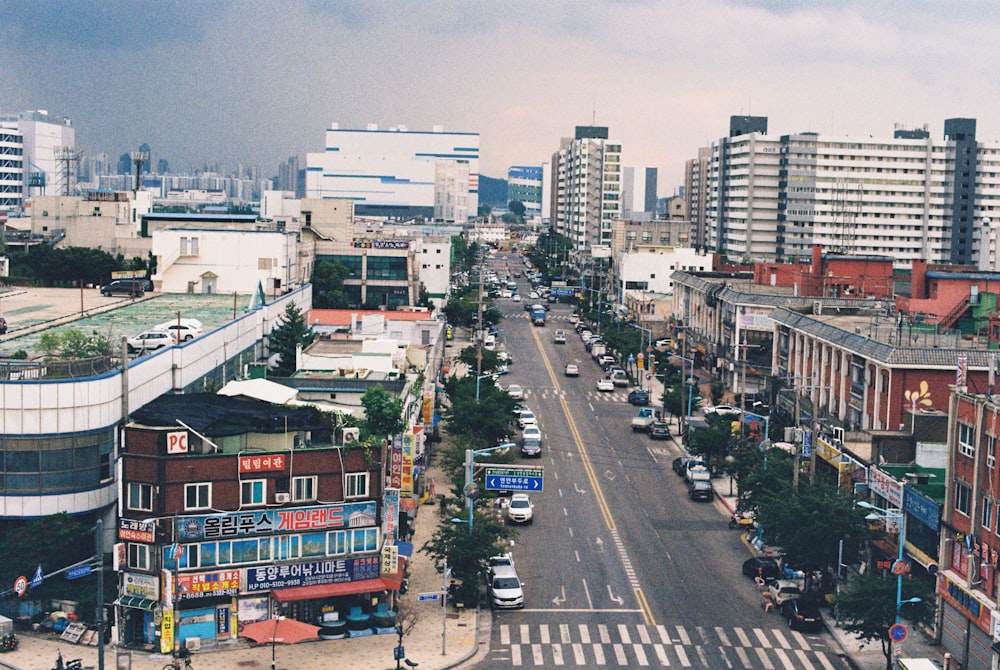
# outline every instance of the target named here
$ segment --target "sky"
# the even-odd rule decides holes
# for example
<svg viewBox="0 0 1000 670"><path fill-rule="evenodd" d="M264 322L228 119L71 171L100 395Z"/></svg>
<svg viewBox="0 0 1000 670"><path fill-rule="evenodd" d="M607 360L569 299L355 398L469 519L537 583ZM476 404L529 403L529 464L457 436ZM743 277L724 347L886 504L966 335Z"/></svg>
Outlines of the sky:
<svg viewBox="0 0 1000 670"><path fill-rule="evenodd" d="M728 133L730 115L767 116L769 136L809 131L836 136L891 137L895 126L923 127L941 139L945 118L976 117L979 141L1000 141L1000 79L995 70L1000 29L1000 3L983 0L676 0L492 0L321 1L317 0L2 0L0 10L0 115L41 108L72 119L83 154L118 156L148 142L153 163L165 157L175 173L219 162L227 172L240 163L260 166L262 176L276 175L279 163L325 149L324 130L334 122L345 128L405 126L409 129L480 133L480 174L504 179L509 165L542 165L578 125L607 126L611 139L621 141L624 165L659 168L659 196L672 195L683 182L683 162Z"/></svg>

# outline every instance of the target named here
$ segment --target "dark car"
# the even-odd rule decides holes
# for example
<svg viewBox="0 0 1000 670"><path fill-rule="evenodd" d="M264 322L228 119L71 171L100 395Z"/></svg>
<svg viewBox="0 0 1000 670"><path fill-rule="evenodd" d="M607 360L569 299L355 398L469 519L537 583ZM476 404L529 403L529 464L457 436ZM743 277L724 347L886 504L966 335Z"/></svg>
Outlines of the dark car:
<svg viewBox="0 0 1000 670"><path fill-rule="evenodd" d="M688 495L691 500L695 500L712 501L714 495L713 488L710 481L706 480L695 480L689 483Z"/></svg>
<svg viewBox="0 0 1000 670"><path fill-rule="evenodd" d="M0 317L0 335L6 334L8 330L8 325L6 320L4 317Z"/></svg>
<svg viewBox="0 0 1000 670"><path fill-rule="evenodd" d="M658 420L654 420L648 427L647 431L651 439L670 439L670 434L669 425L666 421Z"/></svg>
<svg viewBox="0 0 1000 670"><path fill-rule="evenodd" d="M783 571L775 559L770 557L762 556L756 556L745 561L742 565L742 575L753 578L760 576L768 583L783 577Z"/></svg>
<svg viewBox="0 0 1000 670"><path fill-rule="evenodd" d="M674 459L672 465L673 472L679 476L684 476L686 469L687 463L693 459L689 456L681 456Z"/></svg>
<svg viewBox="0 0 1000 670"><path fill-rule="evenodd" d="M820 604L818 598L802 596L802 597L785 601L781 607L781 614L792 630L808 632L820 632L823 627L823 618L820 612Z"/></svg>
<svg viewBox="0 0 1000 670"><path fill-rule="evenodd" d="M522 455L528 457L534 457L541 458L541 439L532 437L522 439L520 450Z"/></svg>
<svg viewBox="0 0 1000 670"><path fill-rule="evenodd" d="M114 280L100 288L101 294L105 296L120 295L143 297L146 290L146 280L136 279L128 279L126 280Z"/></svg>
<svg viewBox="0 0 1000 670"><path fill-rule="evenodd" d="M648 390L642 389L633 389L628 395L628 403L639 406L645 406L649 404L650 400L650 394Z"/></svg>

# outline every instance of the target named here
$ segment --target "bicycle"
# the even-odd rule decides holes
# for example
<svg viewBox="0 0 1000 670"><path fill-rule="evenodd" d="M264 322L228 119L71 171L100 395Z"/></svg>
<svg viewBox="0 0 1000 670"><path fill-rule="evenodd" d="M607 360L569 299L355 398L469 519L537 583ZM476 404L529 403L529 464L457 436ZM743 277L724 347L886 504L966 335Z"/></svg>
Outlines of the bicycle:
<svg viewBox="0 0 1000 670"><path fill-rule="evenodd" d="M194 670L191 661L191 655L190 651L182 647L180 650L172 653L174 660L164 666L162 670Z"/></svg>

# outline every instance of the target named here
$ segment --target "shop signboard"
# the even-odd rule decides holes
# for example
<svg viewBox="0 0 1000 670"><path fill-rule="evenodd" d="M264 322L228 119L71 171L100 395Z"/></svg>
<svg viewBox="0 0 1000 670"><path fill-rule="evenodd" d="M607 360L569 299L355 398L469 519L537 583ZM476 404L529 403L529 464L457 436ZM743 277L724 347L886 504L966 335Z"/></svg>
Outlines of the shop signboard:
<svg viewBox="0 0 1000 670"><path fill-rule="evenodd" d="M398 528L399 510L399 502L400 494L399 489L391 488L386 488L383 493L383 523L382 532L386 542L392 544L396 538Z"/></svg>
<svg viewBox="0 0 1000 670"><path fill-rule="evenodd" d="M288 508L179 517L177 521L177 530L180 540L186 542L296 532L303 532L354 527L374 526L376 521L376 501L360 502L297 508Z"/></svg>
<svg viewBox="0 0 1000 670"><path fill-rule="evenodd" d="M123 578L123 595L133 596L155 601L159 601L160 597L160 581L157 576L151 575L126 572Z"/></svg>
<svg viewBox="0 0 1000 670"><path fill-rule="evenodd" d="M190 600L218 596L235 596L239 594L240 582L240 570L223 570L214 572L183 574L177 576L177 594L178 600Z"/></svg>
<svg viewBox="0 0 1000 670"><path fill-rule="evenodd" d="M273 566L247 568L243 590L249 593L289 588L376 579L380 576L380 557L376 555L366 557L335 560L319 560Z"/></svg>
<svg viewBox="0 0 1000 670"><path fill-rule="evenodd" d="M161 635L160 640L160 649L161 653L168 654L173 651L174 643L173 610L164 608L161 615L160 631Z"/></svg>
<svg viewBox="0 0 1000 670"><path fill-rule="evenodd" d="M150 521L143 521L124 518L119 519L118 539L122 541L133 542L150 543L154 543L154 523Z"/></svg>
<svg viewBox="0 0 1000 670"><path fill-rule="evenodd" d="M281 472L285 470L288 460L287 455L283 453L276 454L242 454L238 456L239 470L239 474L249 474L265 472Z"/></svg>
<svg viewBox="0 0 1000 670"><path fill-rule="evenodd" d="M411 433L407 433L402 436L403 455L402 474L400 489L401 493L406 494L413 494L413 470L414 448L414 435Z"/></svg>

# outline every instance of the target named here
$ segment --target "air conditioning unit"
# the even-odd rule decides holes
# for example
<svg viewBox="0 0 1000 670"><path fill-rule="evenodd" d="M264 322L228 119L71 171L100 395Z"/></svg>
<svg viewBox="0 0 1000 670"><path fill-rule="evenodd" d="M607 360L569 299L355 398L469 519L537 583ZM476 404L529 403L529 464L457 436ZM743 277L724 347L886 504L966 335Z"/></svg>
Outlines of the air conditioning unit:
<svg viewBox="0 0 1000 670"><path fill-rule="evenodd" d="M275 501L278 503L289 503L291 499L290 493L275 493Z"/></svg>
<svg viewBox="0 0 1000 670"><path fill-rule="evenodd" d="M360 429L357 427L349 427L343 429L343 440L345 444L349 442L355 442L359 440L360 434Z"/></svg>
<svg viewBox="0 0 1000 670"><path fill-rule="evenodd" d="M189 637L184 640L185 648L189 651L199 651L201 647L201 641L200 637Z"/></svg>

